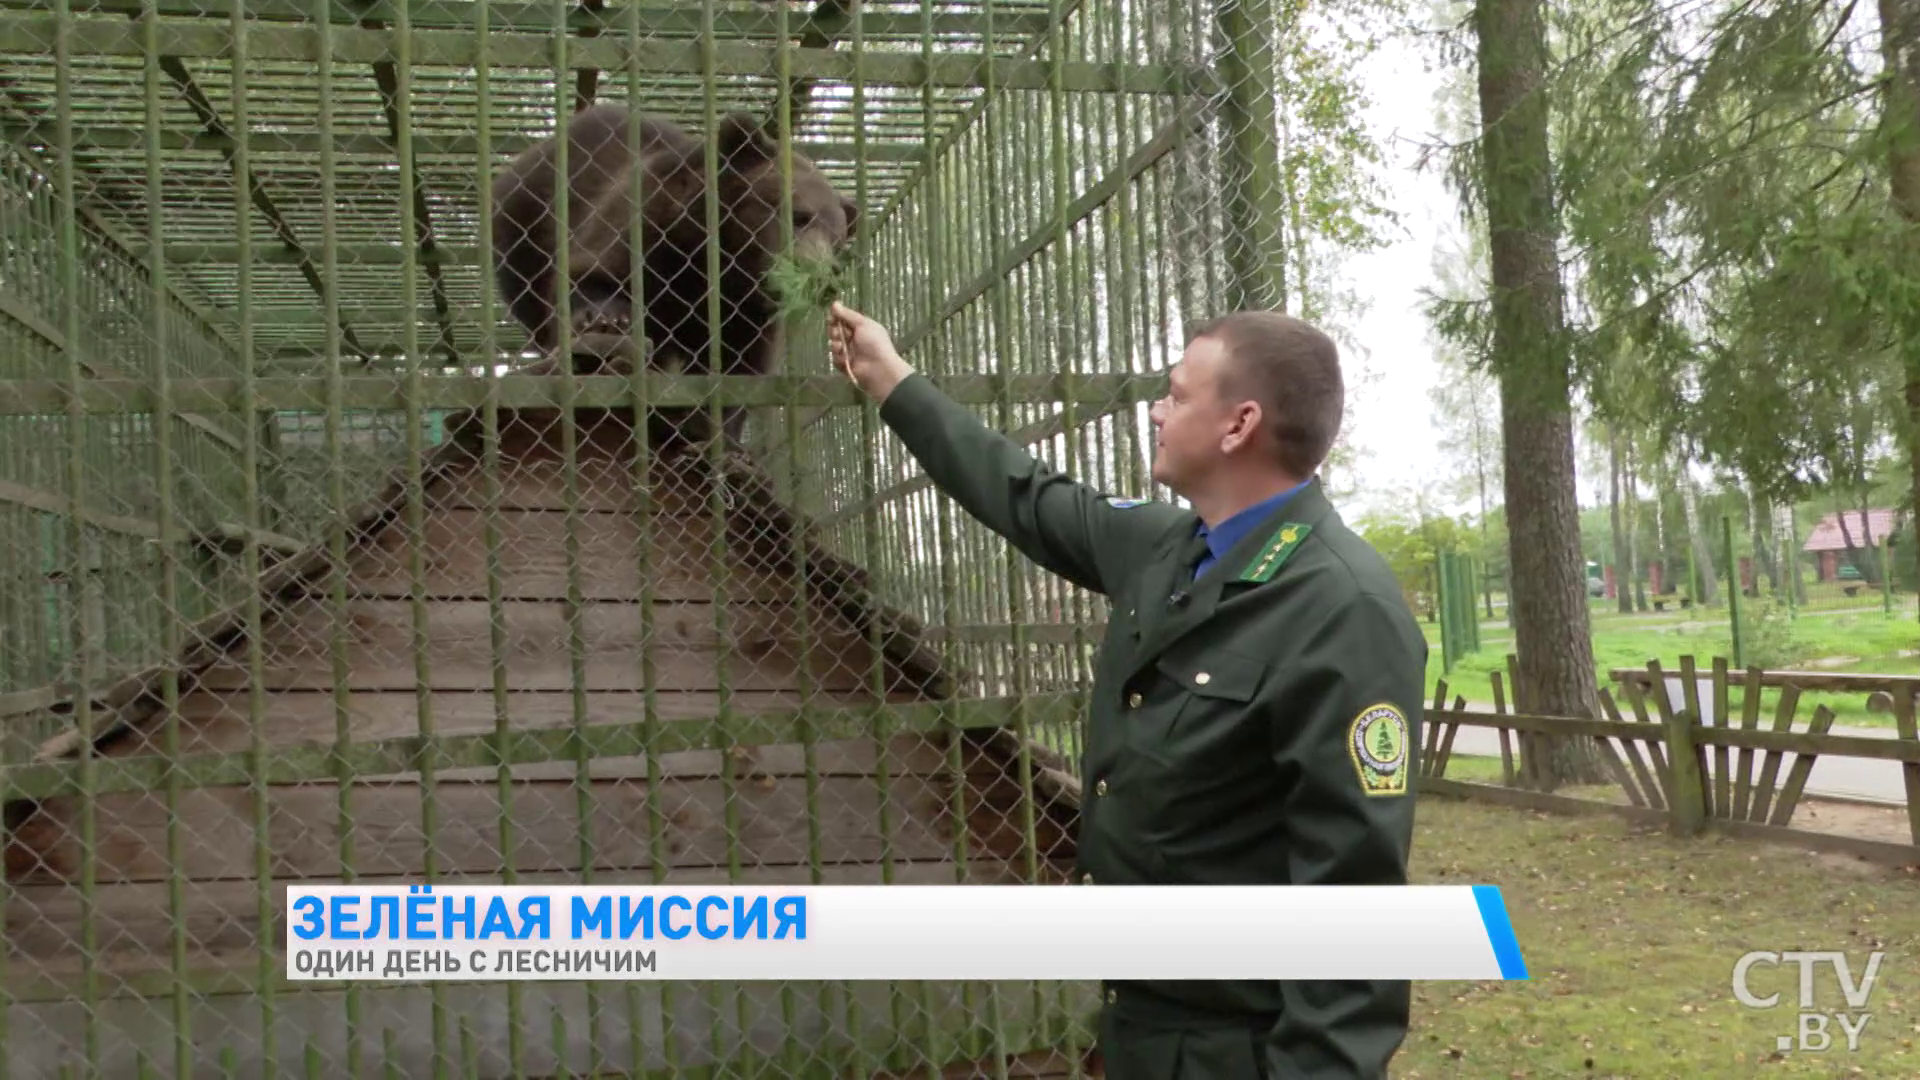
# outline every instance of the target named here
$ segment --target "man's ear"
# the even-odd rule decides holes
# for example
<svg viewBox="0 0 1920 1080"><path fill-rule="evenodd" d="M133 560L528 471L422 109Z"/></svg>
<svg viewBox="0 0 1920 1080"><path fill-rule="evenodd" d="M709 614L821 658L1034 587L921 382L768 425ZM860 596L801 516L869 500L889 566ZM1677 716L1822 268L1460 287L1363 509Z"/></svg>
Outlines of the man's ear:
<svg viewBox="0 0 1920 1080"><path fill-rule="evenodd" d="M1243 402L1234 409L1234 429L1225 438L1229 445L1222 448L1230 452L1238 450L1255 443L1264 419L1260 404L1250 400Z"/></svg>
<svg viewBox="0 0 1920 1080"><path fill-rule="evenodd" d="M778 148L765 131L759 118L743 111L726 114L719 122L714 137L721 167L739 169L763 164L773 159Z"/></svg>

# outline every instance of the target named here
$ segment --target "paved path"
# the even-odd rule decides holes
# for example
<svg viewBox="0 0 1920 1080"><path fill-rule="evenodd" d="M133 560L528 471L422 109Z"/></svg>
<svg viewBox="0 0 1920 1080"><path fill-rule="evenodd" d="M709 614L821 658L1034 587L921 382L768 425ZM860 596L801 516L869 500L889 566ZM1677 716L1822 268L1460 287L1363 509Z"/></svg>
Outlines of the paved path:
<svg viewBox="0 0 1920 1080"><path fill-rule="evenodd" d="M1806 787L1806 794L1836 796L1905 806L1906 796L1901 762L1822 755L1815 758ZM1455 734L1452 753L1497 757L1501 754L1498 729L1462 725ZM1896 733L1892 728L1867 728L1834 726L1831 734L1875 738L1894 738ZM1790 753L1785 759L1779 775L1782 781L1795 758ZM1469 711L1492 713L1491 706L1470 706ZM1739 761L1736 750L1730 757L1729 767L1737 768ZM1715 755L1707 754L1707 765L1710 772L1716 764ZM1760 761L1757 751L1753 771L1757 775Z"/></svg>

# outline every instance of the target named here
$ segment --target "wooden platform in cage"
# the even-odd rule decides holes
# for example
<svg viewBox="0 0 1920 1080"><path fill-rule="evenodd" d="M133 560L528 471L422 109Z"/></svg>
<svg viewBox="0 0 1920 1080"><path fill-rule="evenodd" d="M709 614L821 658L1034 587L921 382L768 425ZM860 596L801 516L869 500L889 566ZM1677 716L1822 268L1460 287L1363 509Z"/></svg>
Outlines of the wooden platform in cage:
<svg viewBox="0 0 1920 1080"><path fill-rule="evenodd" d="M175 937L182 930L196 1054L209 1063L230 1047L245 1072L260 1062L260 1008L242 996L259 991L261 948L281 955L287 882L420 881L429 867L445 882L650 883L932 883L1028 881L1022 799L1006 735L989 727L945 732L919 721L880 734L822 713L810 745L785 718L798 706L921 705L947 695L950 676L914 639L912 623L875 607L854 570L807 541L750 469L722 470L731 503L724 556L715 549L714 470L695 456L653 462L641 500L631 427L619 413L581 411L573 465L562 459L557 415L504 413L496 486L463 429L422 494L420 544L413 545L404 504L362 535L338 581L311 573L272 596L257 658L244 635L184 675L177 711L154 711L101 747L103 770L166 754L185 762L179 791L122 784L91 799L59 792L15 808L6 851L6 984L22 999L11 1020L48 1034L12 1047L11 1072L22 1076L78 1057L86 875L91 876L95 1000L109 1072L132 1071L136 1047L169 1040ZM657 1067L665 1016L684 1062L734 1052L771 1052L788 1038L827 1037L842 1019L803 1007L790 1028L770 985L748 985L719 1042L698 998L666 1007L652 986L634 1014L616 984L603 992L621 1001L592 1044L623 1047L633 1015L651 1030L648 1067ZM474 764L434 769L430 785L413 755L357 775L344 793L329 758L342 733L353 745L510 732L546 745L651 723L678 749L584 757L557 751L502 768ZM308 1038L330 1059L340 1054L344 991L274 979L277 1059L296 1069ZM428 1066L436 1046L425 988L362 989L365 1050L377 1060L384 1030L410 1075ZM1036 806L1039 874L1053 882L1072 855L1063 820ZM257 745L275 764L264 788L199 766L252 752ZM569 1015L581 987L522 984L529 1016ZM482 1018L503 1009L505 987L448 986L455 1014ZM480 1031L477 1075L505 1075L506 1035ZM964 1024L964 1006L942 989L928 999L943 1023ZM860 1016L886 1018L891 990L863 986ZM578 1025L562 1041L579 1053L589 1034ZM809 564L803 603L796 553ZM81 839L91 810L92 853Z"/></svg>

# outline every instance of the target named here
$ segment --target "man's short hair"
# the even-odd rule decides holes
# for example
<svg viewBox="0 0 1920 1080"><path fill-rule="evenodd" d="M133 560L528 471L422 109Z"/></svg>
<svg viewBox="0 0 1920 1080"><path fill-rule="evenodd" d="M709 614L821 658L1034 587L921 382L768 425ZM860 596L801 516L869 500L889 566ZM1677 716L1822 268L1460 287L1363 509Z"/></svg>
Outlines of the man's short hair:
<svg viewBox="0 0 1920 1080"><path fill-rule="evenodd" d="M1338 433L1344 410L1344 388L1337 347L1326 334L1305 321L1275 311L1251 310L1231 313L1206 322L1193 333L1191 341L1209 337L1222 343L1224 356L1218 393L1229 404L1252 399L1261 406L1265 424L1274 439L1279 462L1291 475L1304 478L1313 474L1324 462Z"/></svg>

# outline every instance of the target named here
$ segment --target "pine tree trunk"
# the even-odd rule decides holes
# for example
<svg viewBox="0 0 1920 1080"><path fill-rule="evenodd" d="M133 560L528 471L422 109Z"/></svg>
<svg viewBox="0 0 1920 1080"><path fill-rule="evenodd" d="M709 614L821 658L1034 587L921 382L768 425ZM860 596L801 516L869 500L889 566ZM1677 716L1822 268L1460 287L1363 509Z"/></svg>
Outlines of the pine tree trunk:
<svg viewBox="0 0 1920 1080"><path fill-rule="evenodd" d="M1614 576L1618 611L1622 614L1631 614L1633 609L1630 583L1628 577L1629 559L1627 539L1623 523L1621 499L1621 477L1623 466L1618 433L1609 431L1610 494L1610 516L1615 569Z"/></svg>
<svg viewBox="0 0 1920 1080"><path fill-rule="evenodd" d="M1484 428L1477 403L1475 408L1475 420L1474 453L1479 492L1479 528L1481 536L1481 551L1483 555L1488 551L1488 522L1490 511L1486 469L1486 457L1483 440ZM1481 573L1486 619L1491 620L1495 617L1491 574Z"/></svg>
<svg viewBox="0 0 1920 1080"><path fill-rule="evenodd" d="M1655 597L1664 595L1672 588L1673 576L1670 565L1669 544L1665 521L1666 498L1668 491L1666 462L1664 457L1658 457L1654 467L1654 507L1656 542L1655 557L1660 565L1661 575L1660 588L1655 590Z"/></svg>
<svg viewBox="0 0 1920 1080"><path fill-rule="evenodd" d="M1716 576L1713 565L1706 525L1700 520L1697 486L1690 468L1690 459L1683 454L1680 460L1680 484L1693 564L1699 583L1699 593L1694 602L1701 605L1714 603L1717 596Z"/></svg>
<svg viewBox="0 0 1920 1080"><path fill-rule="evenodd" d="M1779 586L1779 579L1773 548L1772 538L1761 529L1761 521L1769 519L1769 514L1762 506L1763 499L1757 486L1748 477L1746 485L1749 535L1754 552L1755 569L1754 594L1758 595L1758 584L1761 573L1767 577L1770 590L1777 593Z"/></svg>
<svg viewBox="0 0 1920 1080"><path fill-rule="evenodd" d="M1920 267L1920 237L1913 226L1920 223L1920 0L1879 0L1883 58L1889 75L1886 116L1889 132L1888 167L1891 199L1898 213L1909 225L1901 245L1908 275ZM1920 344L1916 344L1917 326L1900 327L1897 339L1906 342L1903 351L1906 414L1905 437L1909 460L1912 506L1920 516ZM1909 555L1920 574L1920 524L1915 525L1916 540Z"/></svg>
<svg viewBox="0 0 1920 1080"><path fill-rule="evenodd" d="M1638 478L1637 464L1631 441L1627 446L1624 466L1626 486L1626 512L1629 560L1629 577L1633 588L1635 610L1644 613L1649 609L1641 569L1639 539L1639 502L1637 494Z"/></svg>
<svg viewBox="0 0 1920 1080"><path fill-rule="evenodd" d="M1546 48L1541 0L1477 0L1474 15L1477 43L1482 175L1492 275L1493 369L1500 379L1505 491L1510 553L1509 595L1517 649L1517 702L1528 712L1581 718L1598 716L1598 699L1579 534L1568 355L1563 333L1564 301L1558 266L1544 75ZM1531 785L1548 791L1566 782L1597 782L1603 775L1590 738L1523 739L1523 765Z"/></svg>

